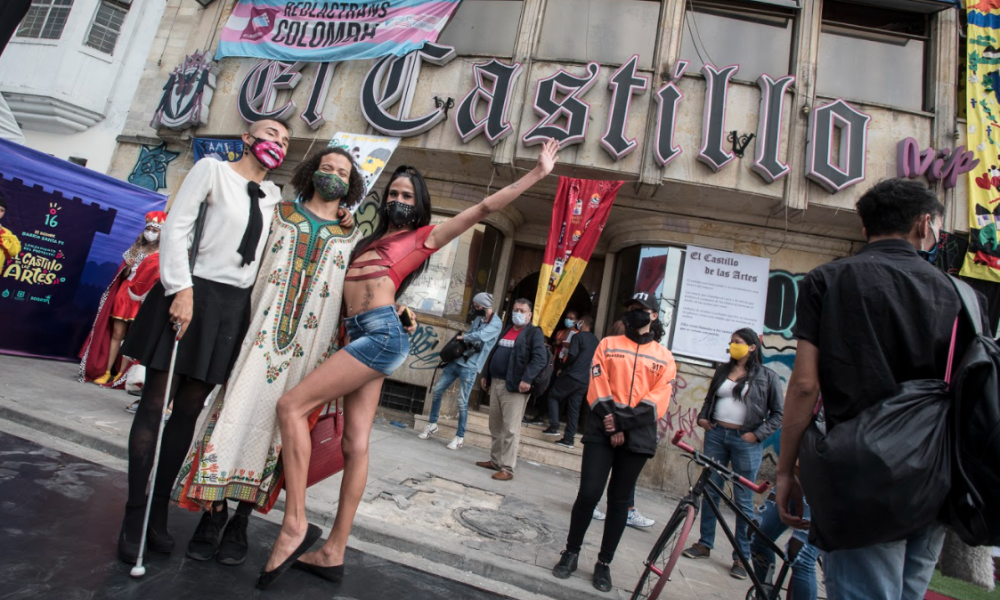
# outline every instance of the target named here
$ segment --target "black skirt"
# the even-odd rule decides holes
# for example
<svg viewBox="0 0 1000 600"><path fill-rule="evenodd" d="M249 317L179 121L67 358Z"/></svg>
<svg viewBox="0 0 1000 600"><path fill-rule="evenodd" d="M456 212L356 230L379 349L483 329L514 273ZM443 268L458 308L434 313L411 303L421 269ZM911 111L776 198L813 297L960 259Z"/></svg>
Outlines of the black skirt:
<svg viewBox="0 0 1000 600"><path fill-rule="evenodd" d="M212 384L222 384L227 380L233 367L249 325L251 288L240 288L200 278L193 277L193 318L179 345L175 368L175 374ZM175 333L168 314L174 296L166 296L162 284L158 282L149 292L123 342L121 353L136 360L143 366L163 372L168 371Z"/></svg>

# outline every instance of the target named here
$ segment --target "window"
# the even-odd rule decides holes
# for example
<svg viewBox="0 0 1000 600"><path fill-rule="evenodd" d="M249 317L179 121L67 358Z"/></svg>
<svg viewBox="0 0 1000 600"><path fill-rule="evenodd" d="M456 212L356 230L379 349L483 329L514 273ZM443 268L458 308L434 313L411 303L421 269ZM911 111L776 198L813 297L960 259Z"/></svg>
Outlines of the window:
<svg viewBox="0 0 1000 600"><path fill-rule="evenodd" d="M105 1L101 3L96 14L89 33L86 45L97 49L108 54L113 54L119 36L128 10L114 3Z"/></svg>
<svg viewBox="0 0 1000 600"><path fill-rule="evenodd" d="M422 414L427 388L386 379L383 384L379 402L379 405L394 410L415 414Z"/></svg>
<svg viewBox="0 0 1000 600"><path fill-rule="evenodd" d="M737 63L740 67L734 78L745 81L755 81L764 72L776 79L791 72L790 63L792 38L793 12L789 11L755 9L741 6L738 13L722 4L703 2L692 2L693 9L686 12L682 39L681 58L690 61L688 73L699 73L704 64L709 63L720 69Z"/></svg>
<svg viewBox="0 0 1000 600"><path fill-rule="evenodd" d="M51 39L59 39L62 33L72 6L72 0L32 0L31 7L19 26L16 35L20 37Z"/></svg>
<svg viewBox="0 0 1000 600"><path fill-rule="evenodd" d="M611 298L614 309L609 315L608 326L605 330L606 336L610 334L613 325L624 313L623 305L635 292L644 291L655 295L659 301L661 310L660 319L667 334L661 341L662 345L670 348L673 331L673 320L676 309L681 279L681 267L686 252L683 248L659 246L635 246L619 252L616 257L614 285Z"/></svg>
<svg viewBox="0 0 1000 600"><path fill-rule="evenodd" d="M548 0L537 53L539 57L558 61L587 62L593 61L603 64L624 64L634 54L639 54L639 68L651 69L657 39L660 5L660 1L640 0Z"/></svg>
<svg viewBox="0 0 1000 600"><path fill-rule="evenodd" d="M929 94L925 94L926 59L929 43L927 15L860 6L839 1L829 0L824 2L817 77L817 92L823 96L842 97L848 100L865 101L913 110L932 110Z"/></svg>
<svg viewBox="0 0 1000 600"><path fill-rule="evenodd" d="M478 224L430 257L425 271L414 280L400 298L399 302L424 313L470 323L472 318L469 312L473 296L480 292L491 292L495 284L498 261L503 238L498 230L489 225ZM431 222L436 224L444 221L445 217L434 217Z"/></svg>
<svg viewBox="0 0 1000 600"><path fill-rule="evenodd" d="M512 57L524 0L463 0L440 36L438 43L456 47L457 52L462 55L482 55L492 57Z"/></svg>

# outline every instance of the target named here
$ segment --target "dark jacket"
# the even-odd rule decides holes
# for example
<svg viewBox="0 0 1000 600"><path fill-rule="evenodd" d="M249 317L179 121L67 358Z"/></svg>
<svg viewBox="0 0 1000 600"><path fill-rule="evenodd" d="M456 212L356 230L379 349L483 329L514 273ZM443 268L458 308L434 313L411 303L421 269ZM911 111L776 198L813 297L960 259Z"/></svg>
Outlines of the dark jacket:
<svg viewBox="0 0 1000 600"><path fill-rule="evenodd" d="M549 357L545 347L545 336L540 328L529 323L521 332L516 340L508 362L506 380L506 388L508 392L518 392L519 383L524 382L530 384L546 365ZM491 385L490 364L496 351L497 343L485 363L483 375L487 381L487 385ZM508 326L500 336L500 340L511 330L512 326Z"/></svg>
<svg viewBox="0 0 1000 600"><path fill-rule="evenodd" d="M747 404L747 411L743 429L752 431L760 443L780 429L783 416L783 392L780 379L776 372L762 365L752 380L747 382L744 392L744 399ZM710 387L698 418L714 422L712 417L715 405L716 393L722 382L721 378L717 383L714 379ZM717 369L716 374L727 366L723 364Z"/></svg>

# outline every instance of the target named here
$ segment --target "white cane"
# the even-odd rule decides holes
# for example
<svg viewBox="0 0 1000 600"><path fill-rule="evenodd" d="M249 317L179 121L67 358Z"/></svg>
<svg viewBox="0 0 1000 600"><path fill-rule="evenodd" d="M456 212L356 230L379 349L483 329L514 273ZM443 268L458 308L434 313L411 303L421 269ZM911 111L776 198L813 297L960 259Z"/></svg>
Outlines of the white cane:
<svg viewBox="0 0 1000 600"><path fill-rule="evenodd" d="M144 576L145 570L143 563L145 551L148 525L155 486L157 472L161 446L162 436L167 409L170 402L170 395L179 341L179 337L175 337L169 365L166 387L156 440L147 501L136 565L130 571L131 576L137 578ZM176 324L174 328L180 328Z"/></svg>

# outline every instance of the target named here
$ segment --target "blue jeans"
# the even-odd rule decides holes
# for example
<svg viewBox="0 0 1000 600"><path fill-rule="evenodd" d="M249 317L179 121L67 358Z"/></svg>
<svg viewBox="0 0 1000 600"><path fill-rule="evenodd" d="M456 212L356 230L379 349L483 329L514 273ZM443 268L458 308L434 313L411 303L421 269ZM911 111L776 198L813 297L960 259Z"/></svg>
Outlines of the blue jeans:
<svg viewBox="0 0 1000 600"><path fill-rule="evenodd" d="M817 585L815 571L819 550L808 544L808 531L794 530L791 536L803 544L791 565L791 573L789 581L790 597L794 600L817 600ZM756 518L759 527L765 536L776 541L788 528L780 519L779 512L774 501L768 500L758 512ZM771 566L775 565L775 552L755 534L751 542L751 548L755 573L760 580L764 581ZM803 518L810 519L810 509L806 503Z"/></svg>
<svg viewBox="0 0 1000 600"><path fill-rule="evenodd" d="M944 541L944 528L938 524L933 524L920 533L906 540L856 549L822 552L827 596L829 600L923 600Z"/></svg>
<svg viewBox="0 0 1000 600"><path fill-rule="evenodd" d="M452 361L445 366L433 390L433 400L428 423L437 423L443 395L456 379L460 381L458 404L458 425L456 435L464 438L466 428L469 397L475 383L477 373L473 370L462 366Z"/></svg>
<svg viewBox="0 0 1000 600"><path fill-rule="evenodd" d="M717 426L705 432L704 445L704 454L725 466L729 466L737 474L751 481L755 481L762 459L762 444L746 442L740 437L748 431L729 429ZM711 511L707 497L703 499L701 511L700 536L699 543L710 549L714 547L717 519ZM735 502L747 516L753 517L753 493L742 486L735 485ZM745 521L738 521L735 532L739 548L746 557L750 557L750 546L747 533L749 528ZM713 472L711 479L721 488L724 480ZM705 493L718 503L720 498L713 492L707 489ZM734 548L733 561L737 560L738 556Z"/></svg>
<svg viewBox="0 0 1000 600"><path fill-rule="evenodd" d="M388 376L404 363L409 353L409 338L403 329L394 305L375 308L343 320L350 342L343 350L363 364L376 371Z"/></svg>

